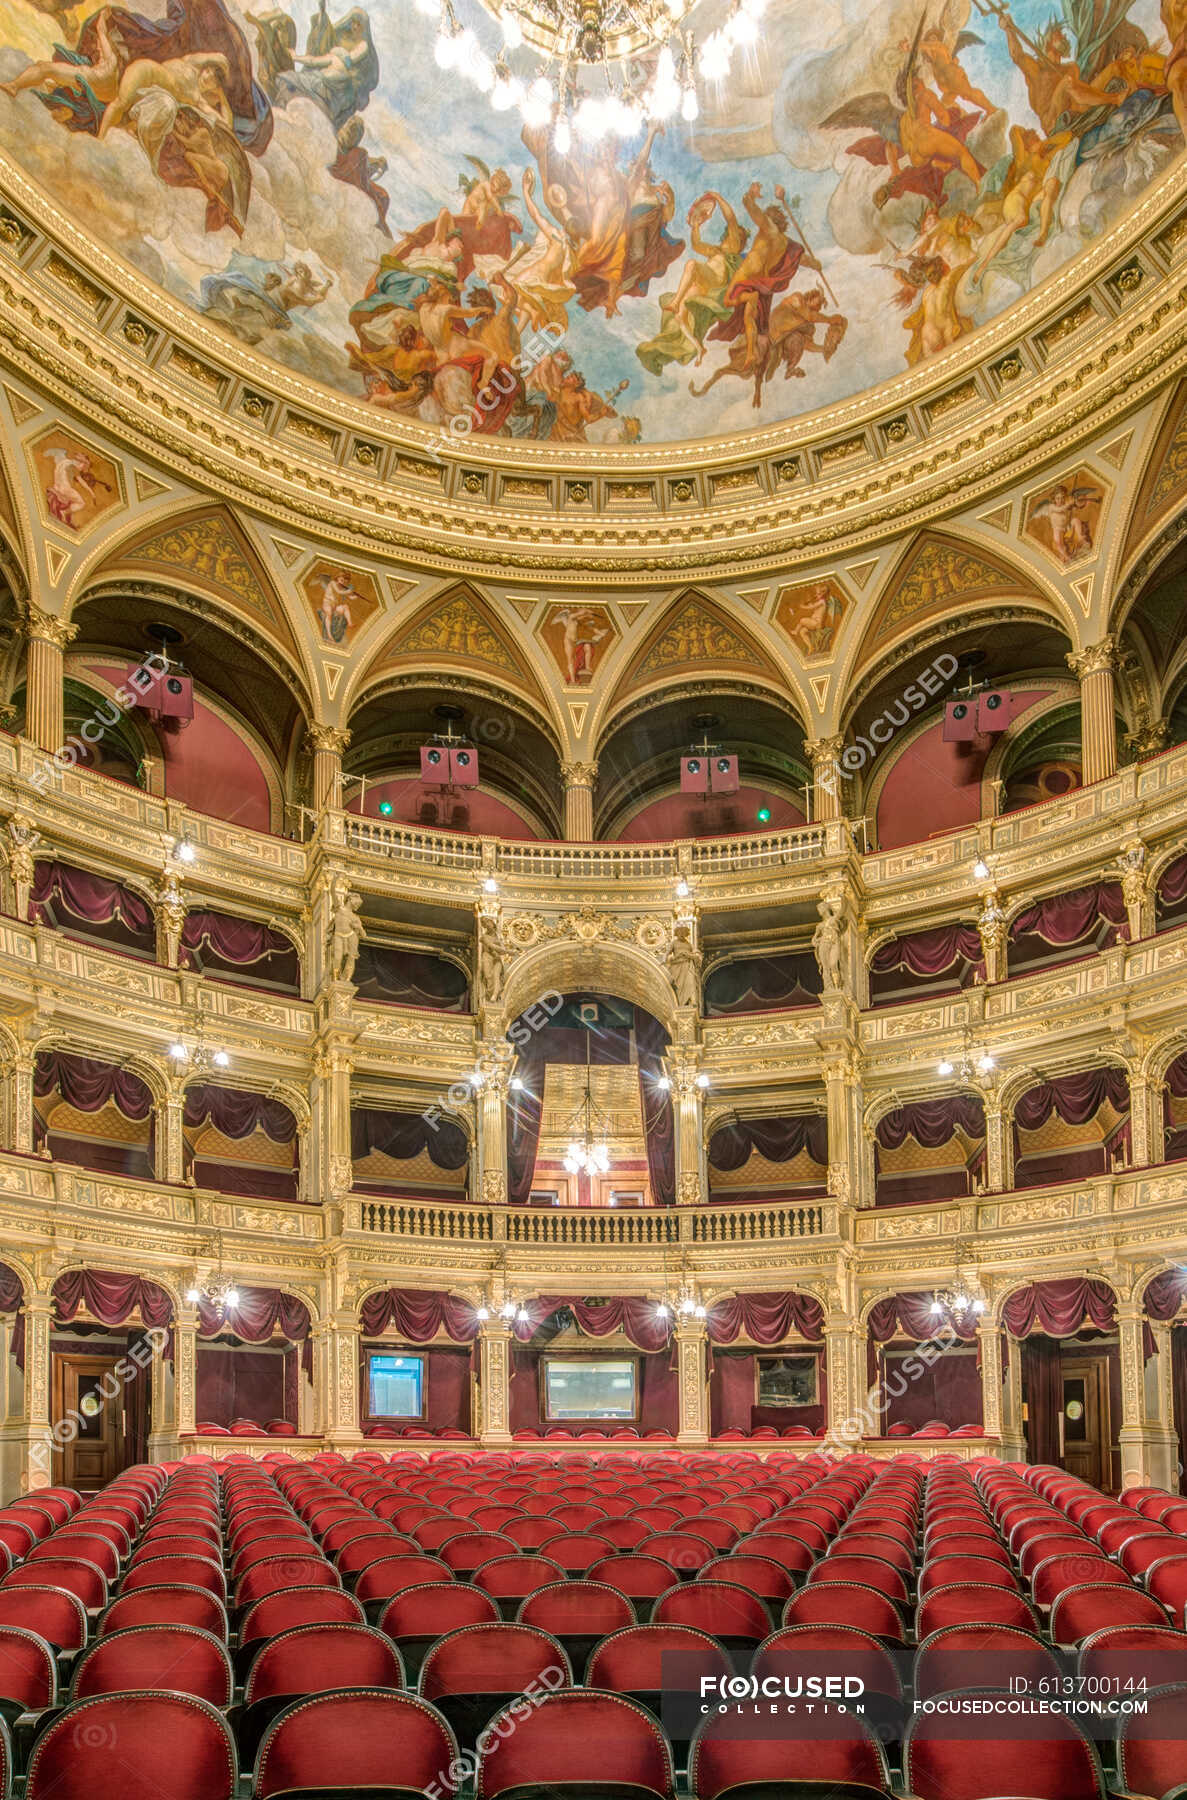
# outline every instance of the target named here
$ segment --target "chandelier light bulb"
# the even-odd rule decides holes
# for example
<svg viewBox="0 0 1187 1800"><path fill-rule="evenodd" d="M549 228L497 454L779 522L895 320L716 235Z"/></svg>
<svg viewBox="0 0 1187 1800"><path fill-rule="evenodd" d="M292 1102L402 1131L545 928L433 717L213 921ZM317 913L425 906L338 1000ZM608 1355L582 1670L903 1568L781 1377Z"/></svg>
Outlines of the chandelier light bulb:
<svg viewBox="0 0 1187 1800"><path fill-rule="evenodd" d="M946 1058L941 1060L937 1066L938 1072L941 1076L949 1076L953 1073L954 1065Z"/></svg>
<svg viewBox="0 0 1187 1800"><path fill-rule="evenodd" d="M565 114L561 112L556 121L553 132L553 145L558 154L562 156L567 155L571 149L572 139L572 133L568 118Z"/></svg>
<svg viewBox="0 0 1187 1800"><path fill-rule="evenodd" d="M503 30L504 44L507 49L513 50L524 44L523 32L518 19L509 7L502 10L499 14L499 22Z"/></svg>
<svg viewBox="0 0 1187 1800"><path fill-rule="evenodd" d="M974 1314L981 1315L986 1311L986 1304L983 1299L977 1298L972 1303L972 1310Z"/></svg>
<svg viewBox="0 0 1187 1800"><path fill-rule="evenodd" d="M187 1302L191 1304L196 1304L200 1302L201 1298L201 1291L197 1288L191 1288L187 1290L186 1297Z"/></svg>
<svg viewBox="0 0 1187 1800"><path fill-rule="evenodd" d="M196 851L194 846L187 838L183 838L176 845L173 853L175 860L187 864L192 864L196 859Z"/></svg>
<svg viewBox="0 0 1187 1800"><path fill-rule="evenodd" d="M443 29L434 42L434 57L437 64L442 70L449 70L456 66L457 58L457 47L455 34Z"/></svg>
<svg viewBox="0 0 1187 1800"><path fill-rule="evenodd" d="M677 882L675 891L678 898L687 898L690 894L691 890L688 881L682 878Z"/></svg>
<svg viewBox="0 0 1187 1800"><path fill-rule="evenodd" d="M476 1091L482 1088L486 1079L481 1069L475 1069L469 1077L469 1082L472 1089Z"/></svg>
<svg viewBox="0 0 1187 1800"><path fill-rule="evenodd" d="M521 1324L530 1322L528 1313L526 1307L521 1305L515 1313L516 1322Z"/></svg>
<svg viewBox="0 0 1187 1800"><path fill-rule="evenodd" d="M996 1066L995 1059L990 1053L985 1053L980 1056L977 1064L978 1070L982 1073L990 1073Z"/></svg>
<svg viewBox="0 0 1187 1800"><path fill-rule="evenodd" d="M706 1316L706 1307L701 1303L697 1303L693 1309L693 1317L699 1320L703 1320Z"/></svg>
<svg viewBox="0 0 1187 1800"><path fill-rule="evenodd" d="M483 891L488 894L496 894L498 891L498 884L496 879L492 876L487 876L483 882Z"/></svg>
<svg viewBox="0 0 1187 1800"><path fill-rule="evenodd" d="M574 124L579 135L588 141L598 141L607 134L608 124L604 103L591 96L587 96L581 101L574 118Z"/></svg>
<svg viewBox="0 0 1187 1800"><path fill-rule="evenodd" d="M975 879L982 881L988 879L990 872L989 866L984 859L980 858L975 863L973 867L973 875Z"/></svg>
<svg viewBox="0 0 1187 1800"><path fill-rule="evenodd" d="M696 1086L702 1090L707 1090L710 1085L710 1078L707 1073L701 1072L696 1077Z"/></svg>
<svg viewBox="0 0 1187 1800"><path fill-rule="evenodd" d="M480 1323L488 1320L490 1316L489 1309L485 1306L481 1306L476 1309L476 1316Z"/></svg>
<svg viewBox="0 0 1187 1800"><path fill-rule="evenodd" d="M515 1317L517 1309L515 1302L508 1300L503 1303L501 1310L501 1316L505 1319L511 1319Z"/></svg>
<svg viewBox="0 0 1187 1800"><path fill-rule="evenodd" d="M220 1049L213 1052L211 1060L214 1066L221 1068L229 1067L231 1059L227 1051Z"/></svg>
<svg viewBox="0 0 1187 1800"><path fill-rule="evenodd" d="M239 1290L232 1288L227 1290L225 1297L225 1303L227 1307L233 1307L238 1305L240 1297Z"/></svg>
<svg viewBox="0 0 1187 1800"><path fill-rule="evenodd" d="M554 97L550 83L543 77L539 77L529 85L521 107L525 124L537 128L542 128L548 124L552 116ZM488 891L494 891L494 882Z"/></svg>
<svg viewBox="0 0 1187 1800"><path fill-rule="evenodd" d="M670 1309L666 1303L662 1302L657 1305L656 1311L657 1317L661 1320L665 1320L669 1318L670 1314Z"/></svg>
<svg viewBox="0 0 1187 1800"><path fill-rule="evenodd" d="M729 29L736 43L748 45L756 41L758 34L758 27L755 18L749 11L740 10L730 22Z"/></svg>
<svg viewBox="0 0 1187 1800"><path fill-rule="evenodd" d="M168 1047L168 1054L171 1059L178 1062L185 1062L188 1058L188 1053L185 1045L179 1042L175 1042Z"/></svg>
<svg viewBox="0 0 1187 1800"><path fill-rule="evenodd" d="M719 81L724 79L729 73L731 59L729 42L722 30L714 33L705 41L700 58L700 68L702 76L708 81Z"/></svg>
<svg viewBox="0 0 1187 1800"><path fill-rule="evenodd" d="M440 8L436 0L415 0L416 8L423 16L435 19L439 18Z"/></svg>
<svg viewBox="0 0 1187 1800"><path fill-rule="evenodd" d="M660 1075L657 1079L657 1085L661 1091L667 1092L671 1090L672 1084L671 1079L666 1073Z"/></svg>
<svg viewBox="0 0 1187 1800"><path fill-rule="evenodd" d="M523 1091L524 1087L524 1081L518 1076L513 1076L510 1081L509 1086L511 1091L518 1092Z"/></svg>
<svg viewBox="0 0 1187 1800"><path fill-rule="evenodd" d="M684 90L680 110L682 119L689 123L695 122L699 115L699 104L695 88L690 85Z"/></svg>

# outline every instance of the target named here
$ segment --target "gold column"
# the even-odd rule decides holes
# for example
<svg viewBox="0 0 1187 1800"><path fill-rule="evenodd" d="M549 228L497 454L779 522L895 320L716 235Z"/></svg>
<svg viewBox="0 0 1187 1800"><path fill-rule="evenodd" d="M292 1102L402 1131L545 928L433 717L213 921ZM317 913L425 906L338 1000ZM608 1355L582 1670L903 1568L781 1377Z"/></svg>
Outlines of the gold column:
<svg viewBox="0 0 1187 1800"><path fill-rule="evenodd" d="M698 1084L699 1054L695 1046L673 1046L669 1050L667 1061L671 1078L675 1136L676 1200L678 1205L697 1205L707 1198L702 1137L702 1089Z"/></svg>
<svg viewBox="0 0 1187 1800"><path fill-rule="evenodd" d="M1024 1461L1026 1454L1025 1421L1023 1416L1022 1355L1021 1342L1006 1332L1007 1364L1003 1395L1001 1454L1004 1461Z"/></svg>
<svg viewBox="0 0 1187 1800"><path fill-rule="evenodd" d="M1117 766L1114 689L1114 672L1116 660L1116 638L1110 635L1080 652L1068 653L1067 662L1080 681L1082 728L1082 777L1085 786L1113 775Z"/></svg>
<svg viewBox="0 0 1187 1800"><path fill-rule="evenodd" d="M63 693L64 650L77 634L78 627L31 604L26 607L24 622L28 642L26 670L26 718L25 735L44 750L54 752L62 747L65 735Z"/></svg>
<svg viewBox="0 0 1187 1800"><path fill-rule="evenodd" d="M483 1082L477 1107L479 1132L478 1142L481 1198L485 1205L501 1205L507 1202L507 1141L506 1106L510 1071L505 1061L499 1059L499 1043L505 1044L505 1040L499 1040L485 1053L479 1052L478 1065L483 1072Z"/></svg>
<svg viewBox="0 0 1187 1800"><path fill-rule="evenodd" d="M844 738L838 734L832 737L805 741L804 748L811 762L813 774L813 784L811 816L814 822L823 822L839 819L843 816L842 784L843 774L840 758L844 747Z"/></svg>
<svg viewBox="0 0 1187 1800"><path fill-rule="evenodd" d="M184 1078L169 1078L165 1100L156 1109L156 1144L155 1148L156 1178L171 1184L180 1184L184 1178Z"/></svg>
<svg viewBox="0 0 1187 1800"><path fill-rule="evenodd" d="M999 1328L986 1323L983 1318L978 1330L980 1348L983 1415L983 1431L987 1437L1000 1439L1003 1431L1003 1385L1001 1363L1001 1332Z"/></svg>
<svg viewBox="0 0 1187 1800"><path fill-rule="evenodd" d="M1174 1424L1173 1384L1171 1354L1171 1323L1152 1321L1151 1326L1156 1348L1154 1357L1145 1365L1146 1433L1149 1450L1148 1468L1150 1484L1166 1488L1173 1493L1178 1487L1179 1442Z"/></svg>
<svg viewBox="0 0 1187 1800"><path fill-rule="evenodd" d="M326 1324L321 1365L326 1383L321 1412L325 1438L329 1445L362 1444L359 1397L359 1338L358 1319L352 1314L344 1311L332 1317Z"/></svg>
<svg viewBox="0 0 1187 1800"><path fill-rule="evenodd" d="M834 1318L827 1321L825 1331L827 1391L828 1395L826 1437L832 1443L851 1450L874 1428L866 1418L864 1373L858 1373L858 1354L864 1363L866 1338L864 1331L855 1328L847 1318Z"/></svg>
<svg viewBox="0 0 1187 1800"><path fill-rule="evenodd" d="M341 809L342 757L351 740L350 731L315 723L308 727L306 745L313 758L313 777L312 788L314 809L318 812Z"/></svg>
<svg viewBox="0 0 1187 1800"><path fill-rule="evenodd" d="M496 1314L482 1323L479 1339L481 1416L478 1435L483 1446L500 1447L511 1444L509 1392L511 1331L503 1319Z"/></svg>
<svg viewBox="0 0 1187 1800"><path fill-rule="evenodd" d="M597 779L598 765L596 761L576 761L561 764L564 783L564 837L567 842L593 842L593 790Z"/></svg>
<svg viewBox="0 0 1187 1800"><path fill-rule="evenodd" d="M704 1320L677 1316L675 1329L678 1375L679 1409L678 1442L684 1445L704 1445L709 1441L710 1425L707 1361L707 1329Z"/></svg>
<svg viewBox="0 0 1187 1800"><path fill-rule="evenodd" d="M24 1307L26 1334L25 1348L24 1399L25 1458L24 1485L31 1489L53 1485L57 1477L54 1470L51 1410L51 1333L53 1326L53 1301L51 1292L29 1294Z"/></svg>
<svg viewBox="0 0 1187 1800"><path fill-rule="evenodd" d="M196 1422L196 1387L197 1315L193 1310L179 1310L174 1328L173 1377L173 1429L178 1436L193 1433Z"/></svg>

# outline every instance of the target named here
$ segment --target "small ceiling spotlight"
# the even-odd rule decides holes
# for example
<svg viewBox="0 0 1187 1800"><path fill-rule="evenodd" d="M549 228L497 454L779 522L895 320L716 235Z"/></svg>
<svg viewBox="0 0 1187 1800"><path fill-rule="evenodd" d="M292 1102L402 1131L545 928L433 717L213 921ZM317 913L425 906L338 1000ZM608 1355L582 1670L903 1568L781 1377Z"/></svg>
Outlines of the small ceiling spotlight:
<svg viewBox="0 0 1187 1800"><path fill-rule="evenodd" d="M186 864L192 864L196 859L196 850L193 844L187 837L183 837L175 845L173 851L174 860Z"/></svg>

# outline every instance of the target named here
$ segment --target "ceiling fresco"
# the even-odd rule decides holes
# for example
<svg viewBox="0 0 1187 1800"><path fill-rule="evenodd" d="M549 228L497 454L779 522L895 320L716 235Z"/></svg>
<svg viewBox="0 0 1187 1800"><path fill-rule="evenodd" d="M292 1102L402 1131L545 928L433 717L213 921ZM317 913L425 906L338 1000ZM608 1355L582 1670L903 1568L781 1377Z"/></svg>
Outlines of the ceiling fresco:
<svg viewBox="0 0 1187 1800"><path fill-rule="evenodd" d="M378 409L461 439L473 435L555 444L693 441L768 425L849 397L951 347L1042 282L1117 221L1182 149L1187 106L1187 5L1175 0L859 0L769 0L759 41L718 89L704 89L699 120L558 152L548 131L523 125L434 61L435 23L406 0L328 13L324 5L235 7L230 0L144 0L144 10L0 0L0 148L97 238L237 342ZM480 6L460 0L455 13L493 55L500 33ZM1085 498L1066 529L1049 508L1046 527L1066 547L1092 520ZM701 35L713 25L715 0L694 16Z"/></svg>

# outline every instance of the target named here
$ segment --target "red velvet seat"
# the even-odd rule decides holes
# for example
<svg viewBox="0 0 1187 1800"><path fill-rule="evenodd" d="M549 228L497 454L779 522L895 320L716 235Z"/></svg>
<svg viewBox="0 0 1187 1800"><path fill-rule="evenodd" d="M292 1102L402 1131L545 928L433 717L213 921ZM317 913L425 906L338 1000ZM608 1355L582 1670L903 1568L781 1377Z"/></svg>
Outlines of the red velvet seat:
<svg viewBox="0 0 1187 1800"><path fill-rule="evenodd" d="M496 1557L473 1572L473 1585L491 1596L498 1604L503 1617L513 1619L522 1601L539 1589L565 1580L566 1570L556 1561L542 1555L505 1555Z"/></svg>
<svg viewBox="0 0 1187 1800"><path fill-rule="evenodd" d="M287 1705L306 1695L347 1688L404 1689L406 1673L398 1650L384 1633L358 1622L316 1623L297 1627L265 1642L253 1661L244 1688L244 1711L238 1726L241 1748L255 1750L268 1723Z"/></svg>
<svg viewBox="0 0 1187 1800"><path fill-rule="evenodd" d="M859 1555L848 1555L835 1550L813 1566L807 1577L807 1586L836 1582L850 1582L873 1588L905 1607L908 1599L908 1583L895 1567L879 1558Z"/></svg>
<svg viewBox="0 0 1187 1800"><path fill-rule="evenodd" d="M938 1588L969 1584L1000 1587L1017 1591L1018 1582L1010 1566L987 1557L961 1555L952 1557L940 1555L924 1563L917 1578L917 1594L920 1599Z"/></svg>
<svg viewBox="0 0 1187 1800"><path fill-rule="evenodd" d="M762 1642L771 1632L771 1616L756 1594L744 1587L724 1581L701 1579L672 1587L654 1603L651 1616L652 1623L685 1625L705 1632L719 1641L735 1656L746 1656L755 1644Z"/></svg>
<svg viewBox="0 0 1187 1800"><path fill-rule="evenodd" d="M714 1549L704 1540L687 1532L658 1532L644 1539L640 1547L640 1555L664 1561L676 1576L691 1577L714 1557Z"/></svg>
<svg viewBox="0 0 1187 1800"><path fill-rule="evenodd" d="M599 1530L598 1535L620 1552L636 1549L651 1533L633 1517L609 1518Z"/></svg>
<svg viewBox="0 0 1187 1800"><path fill-rule="evenodd" d="M420 1554L418 1547L411 1538L406 1539L393 1532L371 1531L353 1538L340 1549L332 1559L344 1581L358 1574L377 1561L394 1557Z"/></svg>
<svg viewBox="0 0 1187 1800"><path fill-rule="evenodd" d="M0 1589L28 1586L55 1586L77 1596L88 1610L97 1610L105 1606L108 1598L107 1582L101 1570L93 1564L66 1557L48 1557L37 1562L25 1562L4 1576Z"/></svg>
<svg viewBox="0 0 1187 1800"><path fill-rule="evenodd" d="M480 1800L494 1800L513 1791L517 1800L546 1799L582 1788L589 1782L591 1749L596 1761L596 1791L607 1800L623 1795L632 1800L673 1800L674 1774L670 1749L662 1729L646 1710L625 1696L586 1689L573 1689L548 1695L517 1721L509 1714L513 1729L498 1733L481 1758L477 1792Z"/></svg>
<svg viewBox="0 0 1187 1800"><path fill-rule="evenodd" d="M783 1625L824 1623L852 1625L876 1637L895 1642L903 1642L905 1637L901 1610L884 1593L857 1583L832 1582L803 1587L787 1601L783 1614Z"/></svg>
<svg viewBox="0 0 1187 1800"><path fill-rule="evenodd" d="M1182 1629L1187 1618L1187 1544L1184 1544L1182 1553L1172 1553L1149 1567L1144 1578L1147 1591L1166 1608L1176 1626Z"/></svg>
<svg viewBox="0 0 1187 1800"><path fill-rule="evenodd" d="M845 1527L833 1542L826 1554L831 1558L839 1556L867 1555L892 1564L909 1584L915 1569L914 1534L901 1536L893 1535L890 1531L880 1532L873 1528Z"/></svg>
<svg viewBox="0 0 1187 1800"><path fill-rule="evenodd" d="M1027 1796L1027 1800L1105 1800L1101 1768L1092 1744L1071 1720L1053 1711L1031 1713L1019 1709L1004 1716L966 1711L956 1716L938 1712L916 1714L909 1725L904 1747L904 1781L907 1789L922 1800L995 1800L999 1796ZM996 1690L980 1689L968 1694L968 1706L975 1700L985 1703ZM1002 1703L1008 1703L1009 1695L1000 1690Z"/></svg>
<svg viewBox="0 0 1187 1800"><path fill-rule="evenodd" d="M631 1626L604 1638L592 1651L586 1674L586 1686L628 1695L659 1715L662 1705L677 1690L693 1695L699 1713L702 1677L712 1677L719 1683L733 1672L722 1646L707 1633L687 1626L661 1624Z"/></svg>
<svg viewBox="0 0 1187 1800"><path fill-rule="evenodd" d="M323 1693L297 1700L267 1727L256 1762L253 1795L262 1800L294 1791L326 1789L338 1794L397 1791L411 1795L428 1791L450 1798L456 1790L449 1770L457 1759L457 1746L450 1728L433 1707L412 1695L379 1689Z"/></svg>
<svg viewBox="0 0 1187 1800"><path fill-rule="evenodd" d="M25 1800L233 1800L237 1784L237 1762L230 1731L221 1713L199 1698L166 1692L104 1695L76 1702L61 1712L37 1740L31 1755Z"/></svg>
<svg viewBox="0 0 1187 1800"><path fill-rule="evenodd" d="M1029 1538L1016 1551L1020 1572L1029 1581L1038 1565L1050 1557L1059 1555L1089 1557L1097 1561L1108 1561L1105 1552L1092 1539L1067 1527Z"/></svg>
<svg viewBox="0 0 1187 1800"><path fill-rule="evenodd" d="M1126 1541L1117 1554L1119 1564L1131 1578L1140 1580L1150 1568L1167 1557L1184 1549L1183 1540L1168 1532L1150 1532L1139 1533Z"/></svg>
<svg viewBox="0 0 1187 1800"><path fill-rule="evenodd" d="M363 1607L356 1596L337 1588L296 1587L279 1591L257 1600L243 1616L240 1623L239 1640L241 1648L255 1645L304 1625L336 1623L364 1623Z"/></svg>
<svg viewBox="0 0 1187 1800"><path fill-rule="evenodd" d="M1066 1589L1056 1599L1051 1609L1050 1630L1052 1642L1058 1645L1077 1645L1096 1631L1111 1625L1164 1625L1169 1622L1165 1611L1150 1595L1134 1587L1092 1583Z"/></svg>
<svg viewBox="0 0 1187 1800"><path fill-rule="evenodd" d="M427 1583L403 1590L391 1598L379 1614L378 1626L400 1649L409 1685L417 1675L428 1648L439 1638L466 1625L499 1622L499 1611L493 1598L476 1586L450 1581Z"/></svg>
<svg viewBox="0 0 1187 1800"><path fill-rule="evenodd" d="M135 1590L120 1595L109 1604L98 1625L98 1635L103 1636L145 1625L164 1624L187 1626L210 1632L223 1643L228 1639L228 1623L225 1608L215 1595L202 1588L180 1585L162 1585Z"/></svg>
<svg viewBox="0 0 1187 1800"><path fill-rule="evenodd" d="M750 1554L735 1552L712 1560L699 1571L697 1581L718 1580L744 1587L772 1605L780 1607L794 1589L795 1584L785 1567L775 1560L758 1553Z"/></svg>
<svg viewBox="0 0 1187 1800"><path fill-rule="evenodd" d="M895 1659L880 1640L852 1626L825 1624L790 1625L773 1634L757 1649L751 1673L760 1680L769 1676L794 1682L799 1677L845 1678L854 1676L862 1682L862 1701L868 1705L871 1700L881 1701L885 1715L899 1722L903 1700L902 1682Z"/></svg>
<svg viewBox="0 0 1187 1800"><path fill-rule="evenodd" d="M223 1709L230 1704L234 1687L232 1668L224 1642L210 1633L184 1625L149 1624L125 1629L97 1638L81 1655L72 1673L71 1700L78 1700L102 1694L164 1690L195 1696Z"/></svg>
<svg viewBox="0 0 1187 1800"><path fill-rule="evenodd" d="M635 1603L637 1615L642 1619L652 1603L672 1587L673 1571L668 1563L656 1557L643 1554L627 1554L606 1558L589 1569L587 1579L611 1586Z"/></svg>
<svg viewBox="0 0 1187 1800"><path fill-rule="evenodd" d="M37 1633L26 1628L0 1624L0 1718L12 1723L25 1711L39 1711L55 1705L57 1701L57 1663L54 1646Z"/></svg>
<svg viewBox="0 0 1187 1800"><path fill-rule="evenodd" d="M1139 1687L1143 1690L1187 1683L1187 1635L1167 1625L1126 1626L1116 1625L1097 1630L1081 1642L1077 1659L1077 1674L1102 1685L1089 1691L1124 1694Z"/></svg>
<svg viewBox="0 0 1187 1800"><path fill-rule="evenodd" d="M273 1556L248 1568L238 1580L235 1590L235 1605L240 1608L251 1606L258 1599L293 1587L310 1586L336 1587L341 1585L337 1571L324 1559L314 1555L291 1555Z"/></svg>
<svg viewBox="0 0 1187 1800"><path fill-rule="evenodd" d="M637 1625L637 1615L631 1602L617 1590L605 1584L584 1580L563 1580L541 1588L526 1598L519 1607L517 1621L548 1633L563 1645L575 1673L582 1676L589 1655L597 1642L612 1633Z"/></svg>
<svg viewBox="0 0 1187 1800"><path fill-rule="evenodd" d="M4 1518L0 1515L0 1542L8 1553L8 1563L23 1558L38 1539L31 1523L15 1518Z"/></svg>
<svg viewBox="0 0 1187 1800"><path fill-rule="evenodd" d="M1087 1584L1129 1586L1131 1580L1119 1566L1104 1559L1099 1553L1091 1554L1076 1551L1049 1556L1036 1566L1031 1579L1032 1598L1039 1608L1051 1606L1058 1595L1070 1588Z"/></svg>
<svg viewBox="0 0 1187 1800"><path fill-rule="evenodd" d="M45 1541L34 1546L27 1559L29 1564L35 1564L44 1560L68 1558L85 1562L101 1570L108 1583L114 1581L120 1571L120 1554L116 1546L106 1537L70 1528L62 1528Z"/></svg>
<svg viewBox="0 0 1187 1800"><path fill-rule="evenodd" d="M805 1573L816 1559L815 1554L801 1538L773 1531L754 1534L740 1541L736 1548L736 1554L753 1555L775 1562L790 1573Z"/></svg>
<svg viewBox="0 0 1187 1800"><path fill-rule="evenodd" d="M1010 1552L988 1525L983 1532L937 1530L925 1532L924 1545L925 1561L956 1556L969 1556L995 1562L1004 1567L1011 1567Z"/></svg>
<svg viewBox="0 0 1187 1800"><path fill-rule="evenodd" d="M354 1586L355 1596L365 1604L386 1600L406 1588L451 1578L452 1572L440 1558L418 1554L399 1554L374 1560L359 1575Z"/></svg>
<svg viewBox="0 0 1187 1800"><path fill-rule="evenodd" d="M223 1602L227 1596L222 1566L209 1555L192 1554L185 1556L154 1556L129 1567L123 1577L120 1588L121 1595L143 1587L170 1585L200 1586L206 1589Z"/></svg>
<svg viewBox="0 0 1187 1800"><path fill-rule="evenodd" d="M1140 1714L1136 1710L1123 1718L1119 1735L1118 1750L1119 1785L1127 1793L1151 1796L1155 1800L1182 1795L1187 1776L1187 1683L1176 1683L1151 1690L1140 1696L1146 1705Z"/></svg>
<svg viewBox="0 0 1187 1800"><path fill-rule="evenodd" d="M914 1671L915 1697L919 1700L968 1689L988 1676L1007 1686L1016 1678L1029 1685L1062 1677L1062 1668L1049 1647L1040 1642L1032 1632L996 1624L960 1624L939 1629L921 1642L916 1652ZM1055 1694L1060 1688L1050 1685L1038 1691Z"/></svg>
<svg viewBox="0 0 1187 1800"><path fill-rule="evenodd" d="M562 1646L548 1634L523 1624L500 1623L466 1626L440 1639L427 1653L420 1671L420 1693L439 1708L465 1748L472 1747L483 1726L498 1712L532 1687L545 1689L571 1685L571 1669Z"/></svg>
<svg viewBox="0 0 1187 1800"><path fill-rule="evenodd" d="M864 1719L835 1706L796 1709L796 1713L778 1712L763 1719L761 1731L756 1731L754 1719L734 1712L712 1713L701 1721L692 1740L689 1767L690 1793L697 1800L796 1800L810 1792L841 1797L852 1794L883 1795L889 1791L889 1772L881 1745Z"/></svg>
<svg viewBox="0 0 1187 1800"><path fill-rule="evenodd" d="M958 1624L1000 1624L1039 1634L1038 1615L1017 1589L975 1582L950 1584L920 1594L916 1615L916 1636L918 1641L947 1626Z"/></svg>

